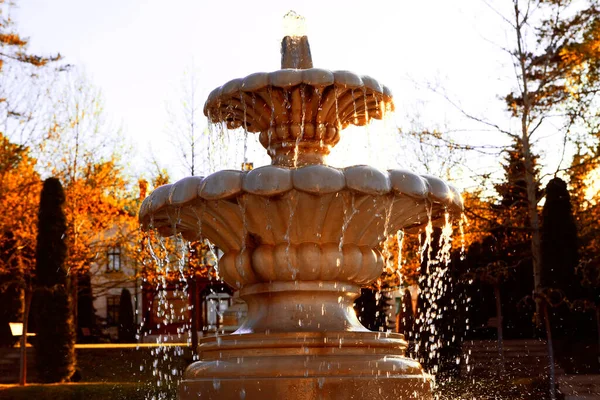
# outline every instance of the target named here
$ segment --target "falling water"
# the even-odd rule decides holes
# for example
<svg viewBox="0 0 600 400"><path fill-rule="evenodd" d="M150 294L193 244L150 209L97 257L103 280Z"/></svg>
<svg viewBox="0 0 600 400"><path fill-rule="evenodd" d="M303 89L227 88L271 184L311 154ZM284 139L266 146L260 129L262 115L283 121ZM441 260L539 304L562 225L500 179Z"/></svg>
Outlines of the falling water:
<svg viewBox="0 0 600 400"><path fill-rule="evenodd" d="M351 92L351 96L353 108L353 120L355 125L359 125L359 121L357 109L355 94L355 90L352 90Z"/></svg>
<svg viewBox="0 0 600 400"><path fill-rule="evenodd" d="M399 230L396 234L396 236L398 251L396 259L397 261L397 269L396 274L398 278L399 285L401 288L404 282L402 273L403 257L403 253L404 239L405 235L403 230Z"/></svg>
<svg viewBox="0 0 600 400"><path fill-rule="evenodd" d="M268 87L268 94L270 105L270 111L271 109L269 127L267 134L268 136L268 142L267 151L269 156L273 156L274 152L271 146L272 140L273 131L275 128L275 107L273 99L273 91L271 86Z"/></svg>
<svg viewBox="0 0 600 400"><path fill-rule="evenodd" d="M175 212L169 217L174 235L168 238L164 238L153 229L154 223L152 219L143 251L150 257L147 262L156 273L155 278L152 284L155 293L153 309L158 322L153 325L144 317L138 333L141 342L148 342L153 340L158 345L152 348L151 353L153 359L150 365L144 364L140 366L140 371L150 368L155 381L156 391L148 396L147 400L157 400L170 399L183 373L182 358L191 344L191 327L188 314L195 311L189 301L188 271L186 269L189 258L187 254L193 254L189 243L177 231L177 227L180 222L180 215L181 209L177 208ZM202 241L202 216L204 212L204 208L193 208L197 219L198 230L196 238ZM175 333L165 333L164 329L173 325L177 326ZM215 261L216 257L213 245L206 241ZM152 283L144 278L143 283L148 284ZM208 276L211 280L213 274L209 271Z"/></svg>
<svg viewBox="0 0 600 400"><path fill-rule="evenodd" d="M343 223L341 229L341 233L339 243L339 251L341 255L342 250L344 243L344 238L348 227L352 219L358 211L355 205L355 193L344 192L342 193L343 207ZM348 204L348 197L350 198L349 205Z"/></svg>
<svg viewBox="0 0 600 400"><path fill-rule="evenodd" d="M239 94L242 106L243 117L242 126L244 134L243 135L243 144L242 163L244 164L248 163L247 153L248 149L248 130L247 111L246 96L247 96L244 92L240 90ZM252 95L252 107L254 110L256 99L254 93Z"/></svg>
<svg viewBox="0 0 600 400"><path fill-rule="evenodd" d="M160 334L161 327L161 323L165 326L176 321L175 309L168 299L166 290L164 290L167 286L167 278L172 270L171 267L173 260L167 247L166 240L159 236L158 243L154 244L149 240L147 244L148 251L152 258L154 264L157 268L158 276L155 285L156 296L154 301L157 301L156 310L156 316L161 322L154 326L149 326L148 330L144 332L144 336L148 336L152 334L154 328L159 333L155 339L158 346L150 350L154 360L151 366L152 370L152 374L156 380L156 386L159 391L150 398L155 399L167 399L177 383L177 377L182 372L173 367L173 357L181 350L176 347L165 346L171 339L166 335ZM180 296L180 293L176 291L174 297ZM170 374L164 371L171 371ZM179 266L180 262L176 261Z"/></svg>
<svg viewBox="0 0 600 400"><path fill-rule="evenodd" d="M454 327L444 327L440 326L443 320L444 314L450 311L456 312L459 308L468 306L468 304L462 304L460 294L456 299L442 300L450 294L453 283L451 276L448 272L451 259L453 230L450 215L446 213L443 220L443 225L439 228L434 228L431 219L418 236L419 243L418 254L422 271L419 277L419 291L420 305L416 316L414 332L409 332L408 338L414 345L411 349L411 356L419 359L432 374L438 374L441 361L441 349L449 347L462 340L459 332L452 333ZM396 284L400 287L404 287L405 283L402 271L406 261L404 256L406 235L400 230L395 236L397 243L397 249L396 254L390 254L388 268L395 258L396 264L394 273L397 277ZM411 306L402 302L403 315L410 311L405 308ZM380 298L384 299L385 289L379 289ZM467 361L456 358L458 364ZM383 244L384 249L391 244ZM462 231L459 227L462 244Z"/></svg>
<svg viewBox="0 0 600 400"><path fill-rule="evenodd" d="M217 281L222 281L221 276L220 278L219 272L218 255L215 246L210 241L206 240L205 242L208 246L213 260L215 260L216 261L212 264L212 268L214 268L214 270ZM208 276L211 277L211 275Z"/></svg>
<svg viewBox="0 0 600 400"><path fill-rule="evenodd" d="M247 195L242 195L244 196L239 197L238 204L240 210L242 221L242 228L243 230L241 240L241 249L236 261L238 265L238 272L239 270L243 279L246 270L243 267L243 258L247 250L246 246L247 246L248 229L246 212L247 208ZM238 286L238 289L241 288L242 282L236 282Z"/></svg>
<svg viewBox="0 0 600 400"><path fill-rule="evenodd" d="M207 147L204 158L200 163L201 171L201 175L207 176L217 171L227 169L239 169L241 165L247 165L250 163L256 166L265 165L269 163L268 155L259 149L259 145L247 137L250 133L242 127L234 130L229 130L221 123L209 123L208 135L209 137L207 141L212 147ZM269 131L269 140L271 140L272 128Z"/></svg>
<svg viewBox="0 0 600 400"><path fill-rule="evenodd" d="M385 216L383 238L383 252L382 252L385 262L385 273L391 273L394 271L393 256L390 251L389 240L389 227L391 219L392 212L395 199L395 194L389 197L388 203L384 209L385 211Z"/></svg>
<svg viewBox="0 0 600 400"><path fill-rule="evenodd" d="M338 90L337 86L334 86L334 92L335 106L336 126L339 129L341 129L341 124L339 116L339 112L338 97L339 97Z"/></svg>
<svg viewBox="0 0 600 400"><path fill-rule="evenodd" d="M297 206L297 196L295 196L293 192L290 192L287 198L287 202L289 210L289 217L287 226L285 234L283 238L287 245L285 251L288 269L291 272L292 280L296 280L296 278L298 271L298 265L292 265L291 255L290 255L292 227L294 224L294 216L296 212Z"/></svg>

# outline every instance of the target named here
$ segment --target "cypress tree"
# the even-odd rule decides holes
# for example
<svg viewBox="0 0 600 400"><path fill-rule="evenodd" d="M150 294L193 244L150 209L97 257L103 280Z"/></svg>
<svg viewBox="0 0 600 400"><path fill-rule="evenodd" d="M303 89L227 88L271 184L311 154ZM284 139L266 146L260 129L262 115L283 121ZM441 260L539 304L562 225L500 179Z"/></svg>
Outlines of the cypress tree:
<svg viewBox="0 0 600 400"><path fill-rule="evenodd" d="M544 287L562 290L568 298L573 299L577 288L577 280L575 270L579 262L578 255L577 230L572 211L570 196L565 182L559 178L554 178L546 185L546 200L542 213L543 220L542 227L542 280Z"/></svg>
<svg viewBox="0 0 600 400"><path fill-rule="evenodd" d="M123 288L121 292L119 307L118 323L119 335L119 341L125 343L135 342L135 329L133 308L131 299L131 295L128 289Z"/></svg>
<svg viewBox="0 0 600 400"><path fill-rule="evenodd" d="M554 308L551 312L553 325L557 328L557 334L560 336L575 328L572 323L567 305L556 306L566 299L573 300L581 296L581 289L576 272L579 261L577 231L572 209L570 198L566 183L561 178L554 178L546 185L546 201L543 208L542 215L541 243L542 247L542 284L549 296L548 300Z"/></svg>
<svg viewBox="0 0 600 400"><path fill-rule="evenodd" d="M37 323L36 358L39 379L43 382L62 382L68 380L73 374L75 370L75 358L74 349L75 335L74 324L68 289L68 277L65 265L67 250L65 238L66 232L66 219L63 209L65 201L65 195L60 181L55 178L48 178L44 182L41 194L38 218L38 228L36 252L36 273L37 285L35 318Z"/></svg>

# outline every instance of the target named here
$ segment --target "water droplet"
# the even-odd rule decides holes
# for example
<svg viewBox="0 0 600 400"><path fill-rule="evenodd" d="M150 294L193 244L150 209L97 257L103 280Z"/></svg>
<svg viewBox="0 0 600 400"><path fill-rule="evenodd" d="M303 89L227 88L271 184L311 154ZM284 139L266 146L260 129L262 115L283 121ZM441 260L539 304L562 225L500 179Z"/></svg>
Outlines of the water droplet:
<svg viewBox="0 0 600 400"><path fill-rule="evenodd" d="M323 389L324 384L325 382L325 378L323 377L319 377L317 381L318 381L318 385L319 389Z"/></svg>

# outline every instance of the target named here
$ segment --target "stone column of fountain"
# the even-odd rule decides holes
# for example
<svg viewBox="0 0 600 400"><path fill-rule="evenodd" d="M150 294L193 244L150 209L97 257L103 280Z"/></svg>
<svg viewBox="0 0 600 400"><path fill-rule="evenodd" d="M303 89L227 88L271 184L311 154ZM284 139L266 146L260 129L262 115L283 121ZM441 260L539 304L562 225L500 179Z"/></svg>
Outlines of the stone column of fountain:
<svg viewBox="0 0 600 400"><path fill-rule="evenodd" d="M199 347L200 360L188 368L179 389L181 399L416 399L431 399L430 380L417 362L404 357L407 344L402 334L371 332L360 324L353 309L353 303L363 285L369 285L381 275L384 265L378 246L389 233L420 226L462 210L462 201L456 190L437 178L420 176L404 170L381 171L366 165L339 169L326 166L326 156L339 140L341 131L350 124L363 125L393 109L391 92L373 78L348 72L313 68L307 36L286 36L282 43L282 69L271 73L258 73L228 82L210 94L205 106L205 113L211 122L259 133L259 139L272 158L272 165L246 172L226 170L205 177L190 177L155 190L141 205L140 220L144 229L157 229L165 237L178 233L189 239L207 238L225 252L219 263L219 272L224 281L240 291L240 296L248 305L248 318L234 334L203 338Z"/></svg>

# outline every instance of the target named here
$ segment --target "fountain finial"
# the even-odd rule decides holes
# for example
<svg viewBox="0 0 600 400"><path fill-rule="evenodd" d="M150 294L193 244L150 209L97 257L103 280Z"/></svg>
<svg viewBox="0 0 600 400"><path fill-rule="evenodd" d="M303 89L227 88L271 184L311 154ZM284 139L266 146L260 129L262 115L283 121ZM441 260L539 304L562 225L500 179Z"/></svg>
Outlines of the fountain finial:
<svg viewBox="0 0 600 400"><path fill-rule="evenodd" d="M305 18L292 10L284 15L284 37L281 46L281 69L308 69L313 67L312 58L310 50L310 46L306 34L306 27Z"/></svg>
<svg viewBox="0 0 600 400"><path fill-rule="evenodd" d="M290 10L284 15L283 20L283 24L284 36L299 37L306 36L306 21L305 17L300 15L294 11Z"/></svg>

